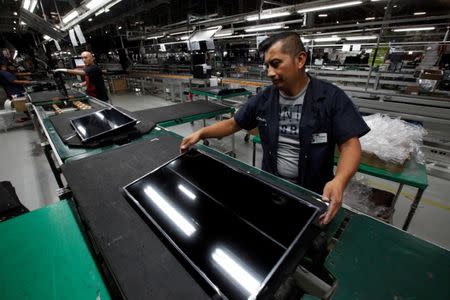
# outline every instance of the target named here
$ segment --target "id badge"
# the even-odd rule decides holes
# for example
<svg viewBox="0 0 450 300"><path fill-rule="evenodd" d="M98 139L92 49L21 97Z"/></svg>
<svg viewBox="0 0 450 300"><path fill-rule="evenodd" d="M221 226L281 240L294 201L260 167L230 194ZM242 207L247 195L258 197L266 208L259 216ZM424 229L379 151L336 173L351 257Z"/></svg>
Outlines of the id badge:
<svg viewBox="0 0 450 300"><path fill-rule="evenodd" d="M327 133L317 133L312 135L312 144L316 144L327 143Z"/></svg>

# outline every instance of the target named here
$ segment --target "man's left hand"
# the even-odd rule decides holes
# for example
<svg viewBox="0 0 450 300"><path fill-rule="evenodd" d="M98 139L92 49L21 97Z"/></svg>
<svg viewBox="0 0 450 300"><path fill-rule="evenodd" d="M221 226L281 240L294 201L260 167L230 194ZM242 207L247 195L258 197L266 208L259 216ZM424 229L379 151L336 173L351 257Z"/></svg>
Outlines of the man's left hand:
<svg viewBox="0 0 450 300"><path fill-rule="evenodd" d="M320 216L320 224L325 225L329 223L334 217L339 209L342 205L343 195L345 185L337 178L335 178L328 182L325 186L323 192L322 198L327 201L329 201L329 206L327 212Z"/></svg>

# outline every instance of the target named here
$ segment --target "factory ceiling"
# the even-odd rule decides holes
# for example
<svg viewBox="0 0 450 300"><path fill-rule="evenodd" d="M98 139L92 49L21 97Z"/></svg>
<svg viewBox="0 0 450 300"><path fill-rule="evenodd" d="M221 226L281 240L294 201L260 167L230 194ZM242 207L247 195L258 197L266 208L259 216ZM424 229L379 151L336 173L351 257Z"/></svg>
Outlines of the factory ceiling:
<svg viewBox="0 0 450 300"><path fill-rule="evenodd" d="M431 38L435 35L437 39L442 39L446 29L450 24L450 0L361 0L362 4L350 7L311 12L305 15L296 13L300 8L314 6L329 5L346 1L315 0L303 1L281 0L277 1L241 0L224 0L220 1L196 0L118 0L115 5L103 13L97 15L93 14L79 22L80 26L87 36L97 38L108 36L125 36L130 32L157 33L187 26L187 21L197 28L220 25L226 28L238 28L237 33L241 34L250 26L267 24L273 22L283 22L282 30L296 30L304 36L330 33L338 30L349 32L358 30L379 32L382 25L390 30L384 35L395 38L398 34L393 32L393 28L417 25L422 26L435 26L438 30L426 35ZM31 32L42 34L34 27L22 23L21 8L27 3L35 0L0 0L3 9L0 13L0 35L13 39ZM33 13L50 24L63 28L65 23L60 21L71 12L82 7L94 0L39 0ZM286 10L292 12L289 16L266 20L244 21L247 15L270 10ZM239 20L228 16L241 16Z"/></svg>

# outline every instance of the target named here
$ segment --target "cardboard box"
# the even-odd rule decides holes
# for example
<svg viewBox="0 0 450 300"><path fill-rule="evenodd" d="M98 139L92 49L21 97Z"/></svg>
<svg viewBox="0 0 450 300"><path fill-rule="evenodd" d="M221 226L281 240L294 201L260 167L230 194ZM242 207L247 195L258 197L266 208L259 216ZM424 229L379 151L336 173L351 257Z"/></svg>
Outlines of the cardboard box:
<svg viewBox="0 0 450 300"><path fill-rule="evenodd" d="M17 112L23 112L27 111L26 103L26 99L24 98L18 98L20 99L16 99L12 100L12 104L16 111Z"/></svg>
<svg viewBox="0 0 450 300"><path fill-rule="evenodd" d="M121 92L128 91L128 88L126 79L119 78L121 79L112 79L111 83L112 87L112 91L117 92Z"/></svg>
<svg viewBox="0 0 450 300"><path fill-rule="evenodd" d="M419 85L414 85L416 86L407 86L405 90L405 94L416 95L418 95L420 91L420 89Z"/></svg>
<svg viewBox="0 0 450 300"><path fill-rule="evenodd" d="M388 162L380 159L376 155L362 151L361 159L361 163L363 163L367 165L381 169L382 169L395 173L399 173L403 171L407 162L407 160L402 164L396 164L392 162Z"/></svg>
<svg viewBox="0 0 450 300"><path fill-rule="evenodd" d="M395 173L399 173L403 171L408 161L407 159L403 164L397 164L390 162L385 161L380 159L376 155L362 151L361 154L361 159L360 164L364 164L377 168L389 171ZM340 153L337 146L336 146L335 151L335 156L339 157Z"/></svg>

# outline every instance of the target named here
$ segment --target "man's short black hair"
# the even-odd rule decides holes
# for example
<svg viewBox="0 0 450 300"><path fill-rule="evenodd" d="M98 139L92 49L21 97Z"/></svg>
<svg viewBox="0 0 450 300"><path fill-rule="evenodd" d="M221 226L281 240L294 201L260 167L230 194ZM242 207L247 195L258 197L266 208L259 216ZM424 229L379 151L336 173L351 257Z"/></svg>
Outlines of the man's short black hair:
<svg viewBox="0 0 450 300"><path fill-rule="evenodd" d="M269 37L259 44L259 53L263 53L270 49L276 42L281 41L283 42L282 49L283 53L288 54L292 56L296 56L301 52L305 52L305 48L298 34L294 32L284 32L276 34Z"/></svg>

